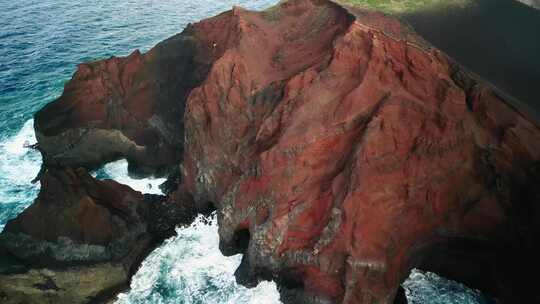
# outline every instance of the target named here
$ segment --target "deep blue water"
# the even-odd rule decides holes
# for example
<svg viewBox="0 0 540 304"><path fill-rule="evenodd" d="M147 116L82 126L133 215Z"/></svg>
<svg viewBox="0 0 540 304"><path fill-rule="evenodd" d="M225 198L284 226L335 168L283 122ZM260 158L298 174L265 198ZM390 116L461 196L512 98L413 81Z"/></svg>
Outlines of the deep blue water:
<svg viewBox="0 0 540 304"><path fill-rule="evenodd" d="M39 170L41 159L37 152L23 148L24 143L34 143L32 116L35 111L61 94L64 83L69 80L78 63L116 55L126 55L136 48L145 51L158 42L182 30L186 24L213 15L237 5L254 9L268 7L278 0L122 0L118 1L78 0L0 0L0 231L6 222L24 210L37 195L40 186L29 184ZM233 274L242 256L225 257L220 254L218 248L217 227L214 221L209 225L199 220L188 228L178 229L178 236L171 238L147 258L133 280L130 292L119 295L117 303L125 304L138 303L228 303L232 304L249 303L263 304L280 303L275 283L265 281L253 290L236 285ZM415 271L404 285L412 304L483 304L482 296L478 292L432 274ZM143 192L159 191L157 186L163 180L133 180L127 174L127 165L124 160L107 165L94 174L101 178L113 178Z"/></svg>

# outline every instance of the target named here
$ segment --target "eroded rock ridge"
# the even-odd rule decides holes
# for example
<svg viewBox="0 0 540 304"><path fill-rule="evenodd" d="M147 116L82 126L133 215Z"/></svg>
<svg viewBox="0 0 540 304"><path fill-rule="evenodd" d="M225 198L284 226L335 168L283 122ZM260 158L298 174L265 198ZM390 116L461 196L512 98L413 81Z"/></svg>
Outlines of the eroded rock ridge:
<svg viewBox="0 0 540 304"><path fill-rule="evenodd" d="M176 223L189 222L195 213L217 209L221 249L224 254L245 253L236 275L239 282L252 287L261 279L277 280L284 303L393 303L400 285L414 266L434 271L476 287L506 303L537 301L534 290L522 272L536 273L538 248L540 130L513 99L493 88L430 45L397 19L375 12L360 10L321 0L290 0L260 13L239 8L189 26L183 33L164 41L149 52L81 65L61 97L36 114L36 132L45 163L41 176L42 192L34 205L6 227L3 238L22 232L19 242L37 238L41 244L26 252L12 247L9 252L22 260L66 264L65 256L57 251L37 252L42 247L65 249L65 241L103 248L84 252L97 263L139 254L125 254L146 246L140 241L155 234L152 224L168 217L161 212L150 218L145 210L168 210L169 203L187 216L172 217L161 231L170 231ZM83 169L48 169L52 166L95 168L107 160L127 157L135 173L177 172L170 181L168 197L151 199L115 183L92 180ZM54 196L71 198L70 209L57 202L48 203L49 192L64 185L82 185L83 191L58 190ZM102 221L84 221L90 213ZM129 238L117 248L113 243ZM104 195L118 191L124 195Z"/></svg>

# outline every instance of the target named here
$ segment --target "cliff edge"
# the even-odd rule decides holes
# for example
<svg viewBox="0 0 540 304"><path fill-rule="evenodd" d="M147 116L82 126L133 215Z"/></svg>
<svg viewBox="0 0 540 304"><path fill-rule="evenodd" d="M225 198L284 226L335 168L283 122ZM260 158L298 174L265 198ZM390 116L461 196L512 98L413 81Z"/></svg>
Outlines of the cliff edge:
<svg viewBox="0 0 540 304"><path fill-rule="evenodd" d="M540 128L518 105L418 36L410 27L385 14L343 6L324 0L289 0L260 13L239 8L189 26L183 33L163 42L149 52L82 65L59 99L36 114L36 130L46 169L51 165L93 168L112 158L127 157L136 172L181 172L172 180L168 201L182 206L186 196L194 199L188 206L196 212L217 209L221 249L224 254L245 254L236 274L238 282L253 287L259 280L272 279L279 284L283 303L394 303L400 284L414 267L433 271L478 288L505 303L538 301L536 291L527 278L538 272L539 234ZM7 225L6 234L21 221L22 216Z"/></svg>

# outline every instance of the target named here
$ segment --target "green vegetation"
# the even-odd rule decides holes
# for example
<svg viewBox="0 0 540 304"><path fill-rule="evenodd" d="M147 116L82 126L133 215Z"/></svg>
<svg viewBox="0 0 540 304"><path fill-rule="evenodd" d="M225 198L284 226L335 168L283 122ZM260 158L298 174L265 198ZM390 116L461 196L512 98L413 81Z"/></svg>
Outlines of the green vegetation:
<svg viewBox="0 0 540 304"><path fill-rule="evenodd" d="M438 9L448 7L463 7L472 3L472 0L338 0L335 2L356 6L379 10L387 13L402 14L412 13L421 10Z"/></svg>
<svg viewBox="0 0 540 304"><path fill-rule="evenodd" d="M272 6L262 11L262 17L269 21L275 21L279 20L281 13L280 9L279 8L279 4Z"/></svg>

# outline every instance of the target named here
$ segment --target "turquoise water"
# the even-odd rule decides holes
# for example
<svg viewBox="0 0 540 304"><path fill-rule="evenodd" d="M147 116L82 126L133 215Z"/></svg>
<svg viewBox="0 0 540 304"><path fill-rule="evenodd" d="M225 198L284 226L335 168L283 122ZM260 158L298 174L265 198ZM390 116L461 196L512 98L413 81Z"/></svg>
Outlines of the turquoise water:
<svg viewBox="0 0 540 304"><path fill-rule="evenodd" d="M35 111L61 94L63 84L70 78L78 63L115 55L126 55L136 48L145 51L158 42L182 30L186 24L218 13L235 5L256 9L274 4L278 0L222 0L218 1L160 0L84 1L68 0L50 1L20 0L14 1L0 0L0 231L6 222L24 210L38 194L39 185L29 183L39 171L41 160L39 153L23 148L25 143L35 143L32 116ZM130 292L119 295L117 303L123 304L144 303L228 303L233 304L250 303L263 304L280 303L276 285L271 282L262 282L257 288L247 289L236 284L233 274L242 256L224 257L219 252L216 219L205 220L200 218L188 228L177 229L178 235L168 240L147 258L133 279ZM405 285L409 299L413 304L482 304L483 298L478 292L428 273L414 272ZM157 193L161 179L134 180L127 175L127 162L119 161L105 166L93 175L102 178L113 178L142 192Z"/></svg>

